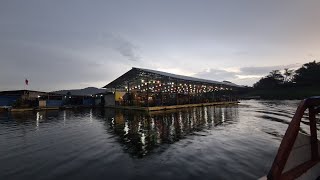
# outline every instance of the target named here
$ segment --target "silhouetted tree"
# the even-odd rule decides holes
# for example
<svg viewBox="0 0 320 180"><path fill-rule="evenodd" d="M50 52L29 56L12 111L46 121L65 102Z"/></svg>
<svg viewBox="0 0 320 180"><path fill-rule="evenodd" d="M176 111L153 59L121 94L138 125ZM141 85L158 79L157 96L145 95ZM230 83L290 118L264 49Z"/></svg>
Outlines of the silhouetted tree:
<svg viewBox="0 0 320 180"><path fill-rule="evenodd" d="M291 82L294 74L294 70L288 69L290 68L285 68L284 71L283 76L284 74L284 82L287 83Z"/></svg>
<svg viewBox="0 0 320 180"><path fill-rule="evenodd" d="M320 62L313 61L305 64L300 68L295 71L287 68L284 69L284 71L283 76L279 70L274 70L269 73L266 77L262 78L256 83L255 83L253 87L256 88L271 88L275 87L280 86L285 83L288 85L293 85L293 82L298 85L300 86L311 85L319 85L320 79Z"/></svg>
<svg viewBox="0 0 320 180"><path fill-rule="evenodd" d="M312 61L314 62L310 62L303 65L302 67L295 71L294 80L298 85L319 85L320 79L320 62Z"/></svg>
<svg viewBox="0 0 320 180"><path fill-rule="evenodd" d="M263 78L262 78L252 86L255 88L262 89L272 88L275 87L278 83L278 81L271 77L265 77Z"/></svg>
<svg viewBox="0 0 320 180"><path fill-rule="evenodd" d="M281 74L280 70L273 70L269 73L268 77L272 78L278 81L280 82L278 83L283 82L284 78L285 77Z"/></svg>
<svg viewBox="0 0 320 180"><path fill-rule="evenodd" d="M264 89L273 88L283 83L284 79L284 77L279 70L273 70L265 77L261 78L258 82L253 85L254 88Z"/></svg>

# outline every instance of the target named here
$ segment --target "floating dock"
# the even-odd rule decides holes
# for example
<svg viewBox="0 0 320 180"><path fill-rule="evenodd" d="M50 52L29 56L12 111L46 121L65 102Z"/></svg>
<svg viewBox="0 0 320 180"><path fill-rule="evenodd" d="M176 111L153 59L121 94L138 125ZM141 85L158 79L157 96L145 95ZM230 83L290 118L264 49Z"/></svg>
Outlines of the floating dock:
<svg viewBox="0 0 320 180"><path fill-rule="evenodd" d="M1 108L0 106L0 112L17 112L34 111L38 111L55 110L60 110L71 109L88 108L96 108L96 106L68 106L64 107L66 106L63 106L59 107L44 107L38 108L40 107L30 108Z"/></svg>
<svg viewBox="0 0 320 180"><path fill-rule="evenodd" d="M236 101L229 101L227 102L213 102L209 103L191 104L177 105L165 106L161 106L147 107L129 106L104 106L107 108L123 109L130 110L149 111L160 111L174 109L186 108L197 107L209 106L224 105L238 104L240 102Z"/></svg>

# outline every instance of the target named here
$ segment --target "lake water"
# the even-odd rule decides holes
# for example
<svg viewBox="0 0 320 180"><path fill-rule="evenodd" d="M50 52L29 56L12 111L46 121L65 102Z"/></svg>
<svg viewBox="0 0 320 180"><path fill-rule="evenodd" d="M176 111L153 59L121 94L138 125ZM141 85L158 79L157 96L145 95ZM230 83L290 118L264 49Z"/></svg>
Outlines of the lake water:
<svg viewBox="0 0 320 180"><path fill-rule="evenodd" d="M0 179L30 179L34 180L39 179L57 180L68 179L174 179L255 179L267 174L285 131L300 101L263 101L249 100L243 101L238 105L202 107L147 114L139 112L108 109L95 109L10 113L0 113ZM308 131L308 126L302 124L302 131Z"/></svg>

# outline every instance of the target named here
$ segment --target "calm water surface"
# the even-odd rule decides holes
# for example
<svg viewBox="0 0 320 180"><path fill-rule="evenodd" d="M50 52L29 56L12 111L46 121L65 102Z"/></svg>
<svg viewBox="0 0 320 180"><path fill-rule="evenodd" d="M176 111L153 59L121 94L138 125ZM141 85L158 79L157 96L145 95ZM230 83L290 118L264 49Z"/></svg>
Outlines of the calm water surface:
<svg viewBox="0 0 320 180"><path fill-rule="evenodd" d="M50 180L55 179L154 179L255 179L267 174L283 135L295 111L299 101L242 101L239 105L191 108L165 112L158 112L150 114L128 111L122 111L110 109L96 109L11 113L0 113L0 179L46 179ZM301 131L307 131L308 127L303 125Z"/></svg>

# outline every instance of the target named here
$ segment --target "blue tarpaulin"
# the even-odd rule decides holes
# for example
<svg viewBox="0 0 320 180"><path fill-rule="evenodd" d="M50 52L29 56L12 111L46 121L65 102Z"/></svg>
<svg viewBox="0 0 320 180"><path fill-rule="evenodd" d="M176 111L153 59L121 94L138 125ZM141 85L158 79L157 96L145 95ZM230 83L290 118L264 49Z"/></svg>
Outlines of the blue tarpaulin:
<svg viewBox="0 0 320 180"><path fill-rule="evenodd" d="M88 99L83 99L83 105L87 106L91 106L95 104L95 100L92 98Z"/></svg>
<svg viewBox="0 0 320 180"><path fill-rule="evenodd" d="M46 107L58 107L63 106L63 101L61 100L46 100Z"/></svg>
<svg viewBox="0 0 320 180"><path fill-rule="evenodd" d="M17 100L20 96L7 96L1 95L0 98L0 106L12 106Z"/></svg>

